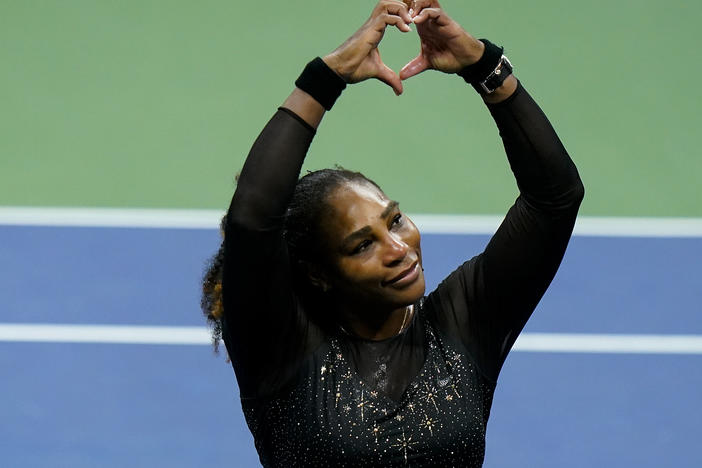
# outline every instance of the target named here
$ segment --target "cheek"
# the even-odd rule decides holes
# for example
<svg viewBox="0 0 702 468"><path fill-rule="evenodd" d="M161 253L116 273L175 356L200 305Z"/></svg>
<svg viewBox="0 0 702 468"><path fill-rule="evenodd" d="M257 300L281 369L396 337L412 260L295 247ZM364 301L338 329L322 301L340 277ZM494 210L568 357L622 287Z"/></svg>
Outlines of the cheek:
<svg viewBox="0 0 702 468"><path fill-rule="evenodd" d="M371 257L367 259L344 259L337 264L336 273L337 279L344 282L349 285L358 284L362 284L376 281L377 269L374 265L374 258Z"/></svg>
<svg viewBox="0 0 702 468"><path fill-rule="evenodd" d="M409 247L417 251L421 258L421 236L419 231L415 224L410 220L408 218L406 239L405 241Z"/></svg>

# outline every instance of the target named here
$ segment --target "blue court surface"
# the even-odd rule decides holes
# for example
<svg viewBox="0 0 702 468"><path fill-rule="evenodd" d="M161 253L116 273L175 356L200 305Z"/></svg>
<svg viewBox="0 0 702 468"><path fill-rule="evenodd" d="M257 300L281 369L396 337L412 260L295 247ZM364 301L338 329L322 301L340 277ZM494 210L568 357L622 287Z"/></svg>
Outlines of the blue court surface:
<svg viewBox="0 0 702 468"><path fill-rule="evenodd" d="M94 342L18 341L6 337L0 341L0 467L260 467L241 409L233 371L222 355L215 357L208 344L123 344ZM509 357L501 375L488 428L485 467L702 467L699 429L702 418L702 352L699 348L600 352L545 350L529 351L518 346ZM167 229L0 226L0 324L57 324L202 327L204 322L199 310L199 282L205 259L215 251L219 241L216 229ZM524 333L633 336L656 335L660 340L683 335L698 341L702 335L702 275L702 237L683 238L575 236L558 275L528 325ZM477 254L489 239L486 235L426 234L423 240L425 263L429 289L463 260Z"/></svg>

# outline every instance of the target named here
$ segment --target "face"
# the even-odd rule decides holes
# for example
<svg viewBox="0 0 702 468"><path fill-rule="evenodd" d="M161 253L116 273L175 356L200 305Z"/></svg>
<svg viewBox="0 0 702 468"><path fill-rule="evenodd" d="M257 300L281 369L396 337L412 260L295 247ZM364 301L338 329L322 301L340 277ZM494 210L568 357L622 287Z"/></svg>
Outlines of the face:
<svg viewBox="0 0 702 468"><path fill-rule="evenodd" d="M329 263L324 270L325 281L334 295L342 299L371 309L403 307L417 301L425 292L425 282L422 265L419 231L411 220L400 211L398 203L387 198L385 194L372 184L364 182L345 183L329 196L330 214L322 220Z"/></svg>

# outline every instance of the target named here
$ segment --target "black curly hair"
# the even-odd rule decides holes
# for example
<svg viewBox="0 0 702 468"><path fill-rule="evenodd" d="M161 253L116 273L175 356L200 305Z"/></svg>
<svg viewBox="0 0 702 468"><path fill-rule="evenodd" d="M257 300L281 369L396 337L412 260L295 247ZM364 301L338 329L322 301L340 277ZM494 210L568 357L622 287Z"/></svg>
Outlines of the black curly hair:
<svg viewBox="0 0 702 468"><path fill-rule="evenodd" d="M320 291L310 284L307 273L309 265L323 265L325 260L321 257L323 250L319 248L322 237L321 222L325 214L330 208L327 201L332 192L342 185L355 182L368 183L382 191L376 183L361 173L338 166L333 168L310 171L298 180L284 217L284 237L287 243L289 255L293 269L294 287L302 302L306 304L311 314L319 320L321 326L329 325L323 321L330 319L314 312L320 309L324 299ZM212 330L213 345L216 353L222 337L221 318L224 312L222 297L222 282L224 258L224 242L222 242L216 254L208 260L202 283L201 308ZM227 223L225 215L221 222L220 229L224 237Z"/></svg>

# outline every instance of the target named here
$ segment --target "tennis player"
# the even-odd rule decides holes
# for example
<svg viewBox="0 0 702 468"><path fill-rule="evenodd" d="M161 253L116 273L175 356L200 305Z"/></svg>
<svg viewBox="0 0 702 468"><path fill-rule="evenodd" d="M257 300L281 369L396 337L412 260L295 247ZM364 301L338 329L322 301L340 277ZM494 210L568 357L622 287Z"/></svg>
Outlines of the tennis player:
<svg viewBox="0 0 702 468"><path fill-rule="evenodd" d="M513 73L512 65L498 45L472 37L433 0L398 1L381 0L358 31L331 53L306 64L293 90L263 129L251 148L223 225L224 241L204 280L203 308L215 327L215 338L223 338L238 381L244 413L264 467L481 466L484 458L486 429L497 378L508 352L552 280L564 255L584 192L578 172L547 118ZM456 95L455 105L473 105L470 93L479 93L501 136L520 194L484 251L458 265L434 291L426 293L419 231L399 205L374 182L360 173L338 168L310 172L299 179L302 163L321 121L348 85L375 78L402 94L403 81L428 69L446 74L446 80L466 80L465 96ZM388 26L408 34L415 27L421 42L421 52L397 74L384 64L377 49ZM463 137L423 133L421 108L406 122L409 130L433 141L436 154L446 150L446 139ZM375 155L393 160L399 177L403 169L403 135L389 135L380 125L374 137L395 140L396 152ZM471 159L493 156L474 153L470 141L462 141L463 161L445 171L471 171ZM359 136L357 151L373 155L374 148ZM419 193L432 187L416 186ZM454 252L460 258L469 252Z"/></svg>

